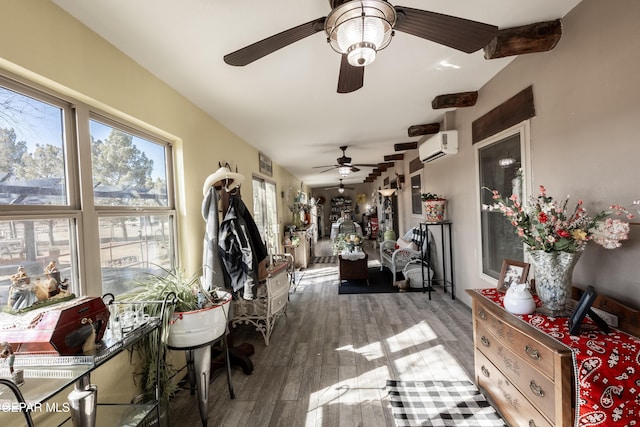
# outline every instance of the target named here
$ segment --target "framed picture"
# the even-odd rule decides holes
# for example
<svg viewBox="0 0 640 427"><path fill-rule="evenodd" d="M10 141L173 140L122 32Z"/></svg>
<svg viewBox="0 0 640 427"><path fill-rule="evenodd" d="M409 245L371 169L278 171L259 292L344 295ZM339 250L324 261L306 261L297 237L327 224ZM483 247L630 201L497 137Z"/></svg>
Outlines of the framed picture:
<svg viewBox="0 0 640 427"><path fill-rule="evenodd" d="M505 292L513 284L517 284L524 283L527 278L530 264L518 261L505 259L503 262L502 267L497 286L497 291Z"/></svg>
<svg viewBox="0 0 640 427"><path fill-rule="evenodd" d="M569 333L572 335L576 335L580 333L580 328L585 316L588 315L605 333L609 333L610 330L606 322L595 313L591 308L591 307L597 296L595 289L591 286L587 286L574 311L568 321Z"/></svg>
<svg viewBox="0 0 640 427"><path fill-rule="evenodd" d="M259 153L259 172L270 177L274 174L273 173L272 162L270 158L265 155L261 153Z"/></svg>

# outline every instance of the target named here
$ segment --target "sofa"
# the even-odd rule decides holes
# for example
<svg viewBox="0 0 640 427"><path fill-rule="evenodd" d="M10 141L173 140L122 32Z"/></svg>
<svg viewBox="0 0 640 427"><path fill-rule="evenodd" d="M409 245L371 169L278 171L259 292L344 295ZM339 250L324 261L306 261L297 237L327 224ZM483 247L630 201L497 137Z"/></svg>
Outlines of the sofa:
<svg viewBox="0 0 640 427"><path fill-rule="evenodd" d="M392 280L396 281L396 273L402 272L407 263L413 260L421 260L429 266L433 250L433 236L430 231L429 237L427 240L426 230L421 231L419 227L413 227L403 236L397 240L386 240L381 243L380 248L380 254L381 272L384 268L388 268L392 274ZM430 268L429 272L425 271L426 274L434 275Z"/></svg>

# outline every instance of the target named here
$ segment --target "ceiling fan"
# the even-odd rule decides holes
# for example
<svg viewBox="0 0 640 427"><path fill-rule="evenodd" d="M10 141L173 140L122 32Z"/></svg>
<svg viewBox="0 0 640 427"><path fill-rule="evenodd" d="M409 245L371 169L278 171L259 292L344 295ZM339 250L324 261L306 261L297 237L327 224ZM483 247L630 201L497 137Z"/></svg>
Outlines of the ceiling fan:
<svg viewBox="0 0 640 427"><path fill-rule="evenodd" d="M347 146L342 146L338 148L342 151L342 156L336 159L337 163L338 164L332 165L316 166L312 168L329 168L320 172L323 173L337 168L342 176L346 176L351 172L357 172L361 170L356 166L367 167L372 167L374 168L378 166L377 164L355 164L351 163L352 158L347 156L346 157L346 152Z"/></svg>
<svg viewBox="0 0 640 427"><path fill-rule="evenodd" d="M363 87L364 67L375 60L376 52L388 46L395 30L410 34L468 53L474 52L488 44L497 33L498 27L491 25L453 16L401 6L394 6L385 0L328 0L332 9L328 15L286 30L240 49L224 56L224 61L229 65L244 66L280 49L323 30L331 47L342 56L339 74L337 93L347 93L355 91Z"/></svg>
<svg viewBox="0 0 640 427"><path fill-rule="evenodd" d="M356 188L352 187L347 187L342 183L342 179L340 179L340 183L338 186L328 187L323 189L326 190L331 190L338 189L339 193L343 193L345 189L348 190L353 190Z"/></svg>

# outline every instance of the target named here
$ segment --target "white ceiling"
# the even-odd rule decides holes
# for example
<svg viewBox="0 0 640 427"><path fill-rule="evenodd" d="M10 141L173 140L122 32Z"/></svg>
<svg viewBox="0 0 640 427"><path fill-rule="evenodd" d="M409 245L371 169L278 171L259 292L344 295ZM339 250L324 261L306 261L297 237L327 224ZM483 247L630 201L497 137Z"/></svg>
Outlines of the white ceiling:
<svg viewBox="0 0 640 427"><path fill-rule="evenodd" d="M338 184L338 171L321 173L312 166L332 165L341 154L338 147L346 144L353 163L381 163L384 155L394 154L393 144L418 139L406 137L410 125L440 122L446 110L432 110L430 101L438 95L479 89L514 58L484 60L482 50L468 54L397 31L391 43L365 71L364 88L349 94L336 94L340 57L327 43L324 32L320 32L271 54L245 67L232 67L223 62L224 55L269 36L328 14L331 9L327 0L232 0L52 0L58 5L201 108L233 132L310 186L317 187ZM452 15L483 22L504 28L561 18L581 0L429 0L402 0L399 5ZM362 167L360 172L350 175L343 183L360 183L372 170Z"/></svg>

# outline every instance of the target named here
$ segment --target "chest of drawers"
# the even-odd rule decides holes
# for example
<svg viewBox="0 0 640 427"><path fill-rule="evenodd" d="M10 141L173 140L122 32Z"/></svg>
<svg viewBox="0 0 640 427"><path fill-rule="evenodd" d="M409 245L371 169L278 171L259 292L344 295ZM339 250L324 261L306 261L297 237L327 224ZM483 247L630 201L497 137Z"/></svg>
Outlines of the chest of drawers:
<svg viewBox="0 0 640 427"><path fill-rule="evenodd" d="M485 298L474 290L468 290L469 295L473 298L473 313L475 372L475 381L501 413L507 422L514 426L572 426L575 412L575 400L573 382L573 366L571 350L546 334L532 327Z"/></svg>

